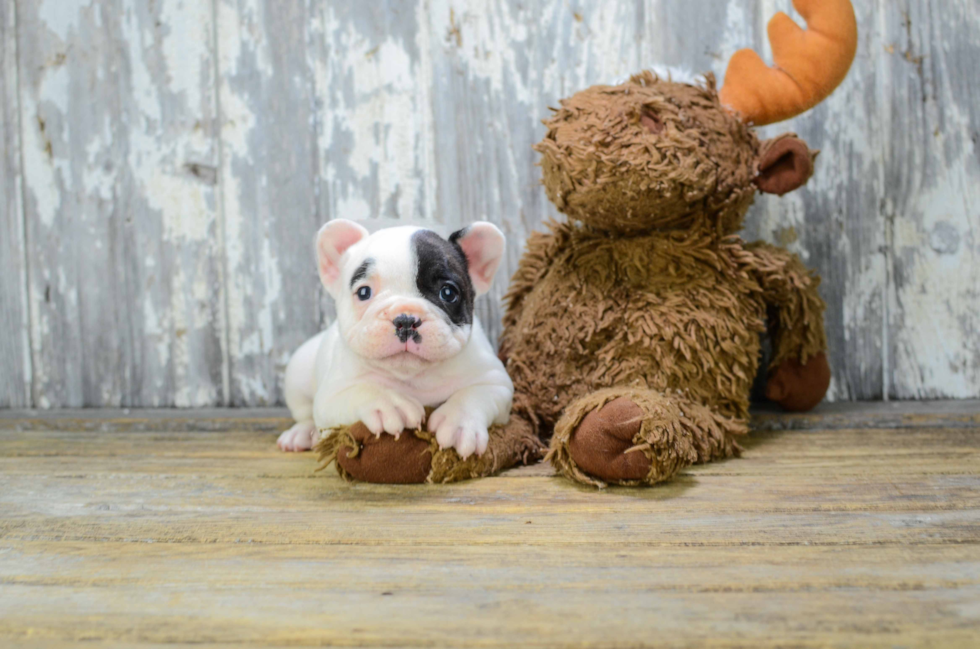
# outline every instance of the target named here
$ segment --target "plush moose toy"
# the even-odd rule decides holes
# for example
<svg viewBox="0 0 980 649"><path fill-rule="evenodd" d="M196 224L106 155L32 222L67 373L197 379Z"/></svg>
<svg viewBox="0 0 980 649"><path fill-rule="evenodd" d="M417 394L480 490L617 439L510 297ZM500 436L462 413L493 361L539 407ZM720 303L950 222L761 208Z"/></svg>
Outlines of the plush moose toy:
<svg viewBox="0 0 980 649"><path fill-rule="evenodd" d="M667 480L683 467L737 454L737 437L747 432L749 396L760 358L760 335L768 331L774 350L765 394L788 410L809 410L824 398L830 379L817 278L794 254L766 243L745 243L736 235L757 191L781 195L801 187L812 175L816 154L792 133L761 143L751 128L795 117L826 98L844 79L856 52L857 27L849 0L793 0L809 29L803 30L782 12L769 23L769 35L776 65L768 68L754 52L744 49L733 56L720 94L710 73L701 85L679 83L644 72L617 86L593 86L566 99L546 123L548 133L538 145L546 193L569 223L549 223L549 232L533 234L509 289L500 352L515 385L514 409L507 428L492 432L484 470L443 470L441 475L472 477L537 457L533 439L550 440L548 459L566 477L585 484L643 485ZM362 462L342 462L341 472L355 478L373 463L363 443L346 434L351 451ZM339 443L335 437L325 459L333 459Z"/></svg>

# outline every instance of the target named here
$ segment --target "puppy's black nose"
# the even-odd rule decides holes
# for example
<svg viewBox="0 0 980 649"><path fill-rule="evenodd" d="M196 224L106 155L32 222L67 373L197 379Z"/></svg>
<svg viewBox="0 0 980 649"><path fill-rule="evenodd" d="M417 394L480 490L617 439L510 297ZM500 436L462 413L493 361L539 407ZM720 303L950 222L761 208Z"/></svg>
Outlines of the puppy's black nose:
<svg viewBox="0 0 980 649"><path fill-rule="evenodd" d="M417 328L422 324L422 320L418 317L406 314L401 314L392 321L395 327L395 334L403 344L411 337L417 344L421 339L421 335L417 332Z"/></svg>

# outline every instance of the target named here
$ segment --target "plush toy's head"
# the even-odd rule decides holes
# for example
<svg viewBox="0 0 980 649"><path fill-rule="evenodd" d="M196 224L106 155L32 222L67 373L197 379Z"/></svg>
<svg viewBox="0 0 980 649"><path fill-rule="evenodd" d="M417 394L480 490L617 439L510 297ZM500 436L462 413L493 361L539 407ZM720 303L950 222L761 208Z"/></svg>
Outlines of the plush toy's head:
<svg viewBox="0 0 980 649"><path fill-rule="evenodd" d="M707 211L718 216L727 231L737 230L756 190L753 182L760 144L749 127L721 107L711 76L703 87L663 80L646 71L620 86L593 86L561 102L562 106L547 123L549 133L535 148L542 154L543 181L550 200L571 218L601 229L636 232L653 229L686 228Z"/></svg>
<svg viewBox="0 0 980 649"><path fill-rule="evenodd" d="M777 67L768 69L752 51L742 50L732 58L720 96L709 73L702 86L675 82L645 72L618 86L594 86L569 97L546 123L549 132L535 148L542 156L543 181L549 199L570 218L599 229L627 233L664 229L687 229L700 222L722 233L737 232L757 190L783 195L803 185L812 173L815 155L793 134L760 143L750 127L790 118L819 103L843 80L856 51L856 21L849 0L794 0L794 4L809 24L805 32L781 12L770 22L770 35Z"/></svg>

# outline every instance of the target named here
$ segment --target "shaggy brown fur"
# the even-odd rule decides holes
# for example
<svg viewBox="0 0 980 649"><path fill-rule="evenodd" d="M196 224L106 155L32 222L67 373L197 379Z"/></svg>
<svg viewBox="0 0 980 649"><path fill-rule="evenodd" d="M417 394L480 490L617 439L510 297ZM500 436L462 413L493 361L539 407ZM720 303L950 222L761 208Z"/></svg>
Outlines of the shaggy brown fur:
<svg viewBox="0 0 980 649"><path fill-rule="evenodd" d="M544 439L551 437L549 457L560 473L585 484L650 484L668 479L684 466L735 454L735 437L746 432L750 388L760 359L760 335L768 328L774 340L773 372L792 360L800 371L788 376L786 390L798 403L800 390L823 394L828 386L812 385L806 370L820 364L826 346L817 278L792 254L765 243L745 244L736 234L759 185L788 190L802 185L812 172L813 155L794 135L761 145L751 130L721 107L710 74L703 87L674 83L645 73L618 87L593 86L571 97L546 123L549 133L536 149L542 153L543 180L548 196L573 223L549 223L549 233L532 235L508 293L501 352L516 386L514 419L524 419ZM642 462L610 456L610 447L645 456ZM604 404L616 401L615 414L601 414ZM623 431L633 431L629 444L623 444Z"/></svg>
<svg viewBox="0 0 980 649"><path fill-rule="evenodd" d="M561 107L547 123L549 133L533 148L542 154L543 183L550 201L571 218L596 228L624 233L644 232L652 229L689 228L706 215L720 230L736 232L757 189L752 185L760 144L753 131L719 106L713 78L709 73L705 87L660 81L648 71L619 86L593 86L561 102Z"/></svg>

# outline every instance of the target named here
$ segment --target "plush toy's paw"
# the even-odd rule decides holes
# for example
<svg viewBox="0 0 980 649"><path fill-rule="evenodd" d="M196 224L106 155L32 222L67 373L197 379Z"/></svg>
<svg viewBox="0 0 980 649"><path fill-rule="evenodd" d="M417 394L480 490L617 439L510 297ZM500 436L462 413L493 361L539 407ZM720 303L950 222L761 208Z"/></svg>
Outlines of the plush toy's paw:
<svg viewBox="0 0 980 649"><path fill-rule="evenodd" d="M348 480L378 483L450 483L495 474L516 464L534 463L541 458L544 448L530 423L519 416L512 416L507 425L494 425L489 432L488 452L463 459L454 448L439 449L434 433L418 429L407 430L398 438L385 434L376 437L360 422L351 426L340 426L329 430L315 447L323 469L333 462L342 477Z"/></svg>
<svg viewBox="0 0 980 649"><path fill-rule="evenodd" d="M425 482L430 472L432 460L429 442L414 435L409 430L397 437L387 434L375 435L364 424L359 422L350 428L350 435L358 448L354 449L341 445L337 453L336 462L352 479L364 482L388 484L413 484Z"/></svg>
<svg viewBox="0 0 980 649"><path fill-rule="evenodd" d="M636 450L627 452L635 446L634 439L640 431L644 418L644 411L628 397L620 397L588 413L574 431L568 442L568 451L578 467L584 472L608 482L642 480L648 475L651 463L647 455Z"/></svg>
<svg viewBox="0 0 980 649"><path fill-rule="evenodd" d="M354 408L357 417L367 428L370 432L377 436L384 432L399 438L405 429L413 430L420 427L425 417L424 407L415 399L387 390L379 390Z"/></svg>
<svg viewBox="0 0 980 649"><path fill-rule="evenodd" d="M441 449L455 448L460 457L465 460L474 453L481 455L486 451L489 440L488 429L482 419L466 412L460 407L451 402L447 402L433 412L428 421L428 430L436 435L437 441Z"/></svg>
<svg viewBox="0 0 980 649"><path fill-rule="evenodd" d="M678 393L665 394L640 387L613 387L588 394L571 403L556 422L547 459L565 476L575 481L602 487L610 483L629 486L652 485L668 480L683 468L692 464L733 456L739 451L734 439L748 431L744 421L726 418Z"/></svg>
<svg viewBox="0 0 980 649"><path fill-rule="evenodd" d="M300 452L310 450L317 441L319 436L315 425L313 421L305 421L296 423L290 428L282 433L278 438L277 445L280 450L286 452Z"/></svg>
<svg viewBox="0 0 980 649"><path fill-rule="evenodd" d="M808 411L820 403L829 388L831 373L825 354L821 353L810 358L805 365L794 359L787 359L771 373L767 382L766 397L779 404L787 411L798 412Z"/></svg>

